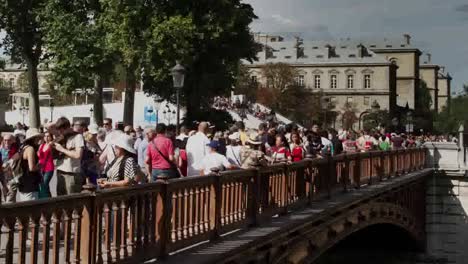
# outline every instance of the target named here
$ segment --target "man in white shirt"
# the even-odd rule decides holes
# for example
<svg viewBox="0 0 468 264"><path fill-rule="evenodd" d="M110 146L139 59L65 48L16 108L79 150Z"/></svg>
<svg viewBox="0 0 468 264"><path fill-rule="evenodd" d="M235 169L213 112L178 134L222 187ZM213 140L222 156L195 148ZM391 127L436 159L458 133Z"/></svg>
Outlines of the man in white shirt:
<svg viewBox="0 0 468 264"><path fill-rule="evenodd" d="M223 168L227 170L235 168L228 160L226 157L218 153L217 150L219 147L219 142L217 141L211 141L208 145L209 149L209 153L198 163L195 166L199 169L200 175L209 175L212 171L212 169L221 169Z"/></svg>
<svg viewBox="0 0 468 264"><path fill-rule="evenodd" d="M198 132L192 136L188 139L186 147L188 168L187 169L187 176L195 176L199 174L199 170L195 167L197 163L200 163L203 159L209 152L208 143L209 145L210 141L206 135L206 132L209 125L205 122L201 122L198 127Z"/></svg>
<svg viewBox="0 0 468 264"><path fill-rule="evenodd" d="M180 129L180 134L175 138L178 140L183 141L187 138L189 137L187 128L185 126L181 126Z"/></svg>

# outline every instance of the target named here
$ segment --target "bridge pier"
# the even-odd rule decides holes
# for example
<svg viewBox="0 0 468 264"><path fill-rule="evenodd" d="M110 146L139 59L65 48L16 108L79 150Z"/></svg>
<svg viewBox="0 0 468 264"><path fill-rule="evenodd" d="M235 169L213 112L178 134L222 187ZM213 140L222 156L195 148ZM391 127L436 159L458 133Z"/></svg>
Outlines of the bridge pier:
<svg viewBox="0 0 468 264"><path fill-rule="evenodd" d="M445 259L450 263L464 264L468 258L467 244L468 240L468 179L462 175L444 171L436 171L427 182L426 215L427 252L437 258Z"/></svg>
<svg viewBox="0 0 468 264"><path fill-rule="evenodd" d="M427 165L435 170L433 174L427 181L426 204L426 218L427 250L428 254L436 258L444 259L449 263L467 263L468 255L467 245L468 239L468 177L466 177L468 169L467 162L467 147L466 149L461 141L459 144L451 143L429 143L424 146L428 148ZM460 136L460 141L464 138Z"/></svg>

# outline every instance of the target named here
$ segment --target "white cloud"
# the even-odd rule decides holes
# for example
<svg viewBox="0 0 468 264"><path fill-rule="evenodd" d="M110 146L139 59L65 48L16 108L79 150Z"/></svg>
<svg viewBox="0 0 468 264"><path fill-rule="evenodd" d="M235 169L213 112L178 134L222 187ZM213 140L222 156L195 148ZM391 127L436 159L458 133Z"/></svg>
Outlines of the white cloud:
<svg viewBox="0 0 468 264"><path fill-rule="evenodd" d="M293 20L282 16L278 14L275 14L271 16L274 20L281 24L282 24L286 26L298 27L299 25L300 24L296 21L293 21Z"/></svg>
<svg viewBox="0 0 468 264"><path fill-rule="evenodd" d="M467 82L468 70L468 54L466 46L468 42L468 35L465 31L468 27L468 6L465 0L451 0L451 2L436 0L300 0L244 0L252 5L259 19L252 25L252 29L257 32L288 32L301 33L303 37L313 39L332 37L351 37L358 38L362 36L389 37L401 36L404 32L413 35L413 42L424 51L432 52L434 62L445 66L454 78L454 88L459 89L462 83Z"/></svg>

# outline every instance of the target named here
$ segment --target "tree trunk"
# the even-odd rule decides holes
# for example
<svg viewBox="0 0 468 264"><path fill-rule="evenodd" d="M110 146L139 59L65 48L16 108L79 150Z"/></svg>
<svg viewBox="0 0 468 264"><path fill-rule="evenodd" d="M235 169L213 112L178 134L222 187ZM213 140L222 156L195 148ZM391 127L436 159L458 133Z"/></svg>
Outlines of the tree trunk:
<svg viewBox="0 0 468 264"><path fill-rule="evenodd" d="M40 128L41 123L40 118L39 94L38 74L37 71L37 63L32 60L33 59L26 58L26 62L28 70L29 90L29 127L34 128Z"/></svg>
<svg viewBox="0 0 468 264"><path fill-rule="evenodd" d="M124 112L123 121L125 125L133 125L134 106L135 90L136 89L135 84L135 73L134 69L128 68L127 67L126 74L126 84L125 93L124 108Z"/></svg>
<svg viewBox="0 0 468 264"><path fill-rule="evenodd" d="M101 76L96 76L94 82L94 92L95 94L93 106L94 110L94 120L97 125L102 126L104 114L103 113L103 82Z"/></svg>

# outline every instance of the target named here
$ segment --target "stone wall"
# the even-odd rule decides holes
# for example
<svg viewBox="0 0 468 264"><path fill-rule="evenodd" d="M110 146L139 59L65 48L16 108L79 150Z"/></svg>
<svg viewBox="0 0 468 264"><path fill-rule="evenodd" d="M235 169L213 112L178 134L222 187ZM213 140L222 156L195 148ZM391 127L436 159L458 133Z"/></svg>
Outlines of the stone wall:
<svg viewBox="0 0 468 264"><path fill-rule="evenodd" d="M467 217L468 209L468 179L462 175L456 175L454 172L449 175L442 171L438 171L427 181L426 212L427 253L437 258L446 260L446 263L455 263L460 264L467 263L468 257L468 221Z"/></svg>
<svg viewBox="0 0 468 264"><path fill-rule="evenodd" d="M466 165L466 150L455 143L429 143L424 146L428 148L428 157L427 162L428 166L435 169L433 176L427 182L426 207L427 254L433 257L445 260L441 263L454 263L461 264L468 263L468 177L466 177L467 166Z"/></svg>

